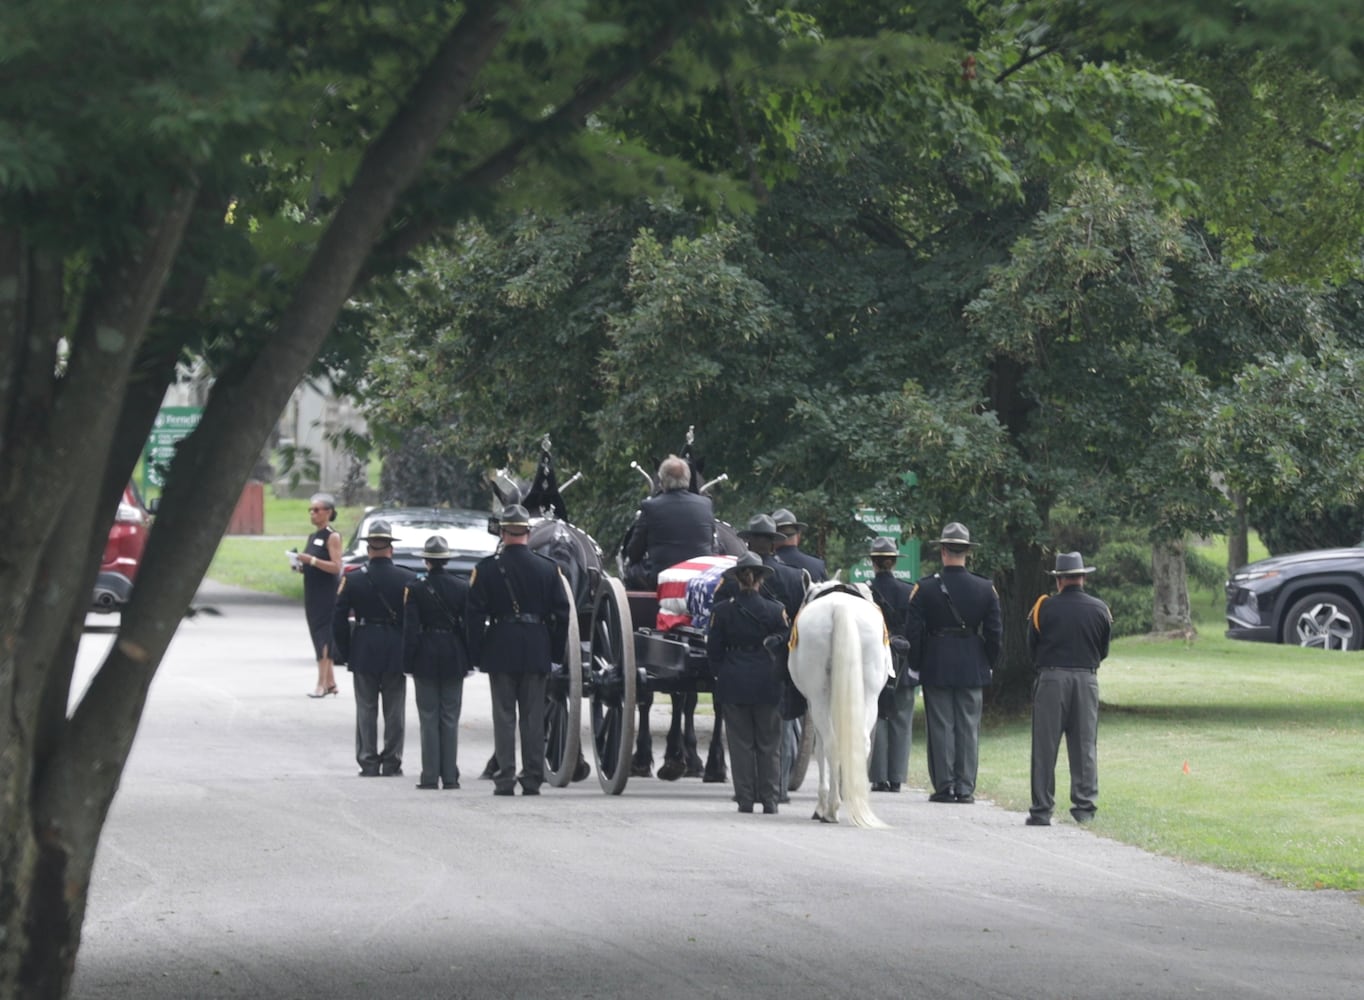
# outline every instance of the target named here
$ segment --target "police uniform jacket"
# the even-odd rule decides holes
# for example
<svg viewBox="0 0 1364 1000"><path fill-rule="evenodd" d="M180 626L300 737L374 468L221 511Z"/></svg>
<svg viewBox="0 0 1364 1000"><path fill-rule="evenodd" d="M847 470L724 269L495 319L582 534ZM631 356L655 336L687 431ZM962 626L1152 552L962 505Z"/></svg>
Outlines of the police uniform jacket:
<svg viewBox="0 0 1364 1000"><path fill-rule="evenodd" d="M775 553L778 560L785 564L798 570L804 570L809 573L812 582L823 582L828 579L827 568L824 561L814 556L804 552L797 546L788 545L777 549Z"/></svg>
<svg viewBox="0 0 1364 1000"><path fill-rule="evenodd" d="M991 672L999 660L1002 647L1002 623L999 599L990 580L958 566L946 566L937 575L919 580L912 590L908 612L911 663L925 686L950 687L984 687L990 683ZM951 597L951 604L942 592L944 585Z"/></svg>
<svg viewBox="0 0 1364 1000"><path fill-rule="evenodd" d="M764 639L773 634L789 637L789 620L781 604L754 592L741 592L736 596L715 604L707 640L708 659L716 677L715 699L725 704L750 705L776 705L780 702L785 679L781 669L763 645Z"/></svg>
<svg viewBox="0 0 1364 1000"><path fill-rule="evenodd" d="M1029 615L1028 643L1036 667L1098 669L1101 661L1108 656L1112 622L1110 610L1103 601L1085 592L1080 586L1069 586L1055 594L1039 597Z"/></svg>
<svg viewBox="0 0 1364 1000"><path fill-rule="evenodd" d="M466 635L472 665L489 673L549 673L553 662L562 662L568 629L569 603L557 564L524 545L504 545L499 552L480 561L471 575L466 614Z"/></svg>
<svg viewBox="0 0 1364 1000"><path fill-rule="evenodd" d="M890 571L876 573L869 585L875 602L882 612L889 636L908 639L909 621L909 602L913 587L899 579ZM914 684L899 656L896 656L897 687L908 687Z"/></svg>
<svg viewBox="0 0 1364 1000"><path fill-rule="evenodd" d="M371 558L365 566L343 576L336 596L332 624L337 664L347 665L355 673L380 674L403 671L403 645L402 620L404 587L415 576L410 571L397 566L388 558Z"/></svg>
<svg viewBox="0 0 1364 1000"><path fill-rule="evenodd" d="M630 561L643 564L654 575L669 567L701 555L713 553L715 525L713 506L709 497L682 489L670 490L645 500L641 505L639 517L632 532L627 554Z"/></svg>
<svg viewBox="0 0 1364 1000"><path fill-rule="evenodd" d="M405 671L419 677L446 678L463 678L470 669L465 637L465 615L469 583L438 566L418 576L406 586L404 601L403 626Z"/></svg>

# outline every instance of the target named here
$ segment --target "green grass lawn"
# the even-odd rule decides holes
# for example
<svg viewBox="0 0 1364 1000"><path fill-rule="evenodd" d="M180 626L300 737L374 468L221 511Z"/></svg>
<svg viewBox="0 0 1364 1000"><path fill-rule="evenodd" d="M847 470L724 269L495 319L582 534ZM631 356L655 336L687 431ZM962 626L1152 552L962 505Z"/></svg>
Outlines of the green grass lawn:
<svg viewBox="0 0 1364 1000"><path fill-rule="evenodd" d="M1221 592L1192 592L1192 610L1201 635L1192 642L1119 639L1099 674L1102 700L1099 742L1100 798L1092 832L1165 855L1261 875L1301 887L1364 890L1364 653L1341 654L1224 639ZM277 538L226 538L208 574L216 580L302 599L301 577L289 571L283 549L300 544L309 532L305 501L266 501L266 531ZM988 717L981 741L979 791L984 797L1022 814L1029 807L1029 719ZM909 772L910 785L927 785L921 709ZM1067 823L1068 771L1063 747L1057 771L1057 818ZM348 537L363 512L353 509L340 511L336 526Z"/></svg>

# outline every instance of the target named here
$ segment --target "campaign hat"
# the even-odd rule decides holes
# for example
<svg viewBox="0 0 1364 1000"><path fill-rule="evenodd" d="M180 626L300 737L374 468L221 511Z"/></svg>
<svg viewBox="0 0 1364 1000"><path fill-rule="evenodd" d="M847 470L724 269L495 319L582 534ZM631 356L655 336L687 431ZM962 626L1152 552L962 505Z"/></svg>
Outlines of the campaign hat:
<svg viewBox="0 0 1364 1000"><path fill-rule="evenodd" d="M764 536L776 539L784 537L783 533L779 531L773 518L765 514L757 514L750 518L746 528L738 531L737 534L742 538L758 536Z"/></svg>
<svg viewBox="0 0 1364 1000"><path fill-rule="evenodd" d="M1063 553L1057 553L1055 560L1055 569L1047 572L1053 576L1061 576L1084 575L1094 572L1096 568L1092 566L1085 566L1083 557L1079 551L1074 551Z"/></svg>

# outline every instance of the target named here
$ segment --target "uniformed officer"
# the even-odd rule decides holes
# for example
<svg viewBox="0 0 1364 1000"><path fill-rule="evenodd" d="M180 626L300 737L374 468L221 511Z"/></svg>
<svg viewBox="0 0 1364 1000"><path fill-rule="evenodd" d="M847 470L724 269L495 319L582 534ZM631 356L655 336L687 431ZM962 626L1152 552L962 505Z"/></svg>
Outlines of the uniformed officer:
<svg viewBox="0 0 1364 1000"><path fill-rule="evenodd" d="M420 733L422 768L418 789L460 788L457 755L463 684L469 669L464 623L469 583L446 571L446 563L453 555L442 536L431 536L422 548L427 571L417 576L405 589L403 607L404 669L413 676Z"/></svg>
<svg viewBox="0 0 1364 1000"><path fill-rule="evenodd" d="M784 648L791 624L782 604L761 594L760 583L773 574L773 569L752 552L744 554L724 575L732 580L731 596L715 603L707 639L708 658L716 676L716 697L723 707L732 763L732 776L739 812L752 813L756 802L761 802L764 814L776 814L783 790L780 785L780 741L782 726L779 710L783 684L782 670L765 644Z"/></svg>
<svg viewBox="0 0 1364 1000"><path fill-rule="evenodd" d="M929 801L973 804L978 764L978 745L984 686L988 685L1002 649L1002 624L999 598L990 580L966 570L965 561L972 545L968 529L957 521L946 525L938 542L941 548L942 571L917 582L911 594L908 613L911 667L919 674L923 687L928 736L929 776L934 788Z"/></svg>
<svg viewBox="0 0 1364 1000"><path fill-rule="evenodd" d="M781 603L790 620L794 620L803 602L809 579L807 572L782 562L777 556L777 548L786 538L777 528L774 518L764 514L757 514L750 519L745 529L737 532L752 552L758 555L773 572L758 585L763 594ZM780 759L780 802L789 802L789 780L801 739L801 724L798 718L783 722ZM716 598L732 596L735 584L723 582L717 589Z"/></svg>
<svg viewBox="0 0 1364 1000"><path fill-rule="evenodd" d="M783 537L776 544L775 555L780 561L799 570L803 569L808 573L812 582L822 582L828 579L827 569L824 561L799 549L803 533L808 526L799 521L790 510L783 508L773 512L772 517L776 527Z"/></svg>
<svg viewBox="0 0 1364 1000"><path fill-rule="evenodd" d="M658 475L661 492L643 501L627 546L627 558L636 569L630 585L646 589L656 588L658 574L669 567L698 556L713 554L716 522L710 497L691 491L691 470L687 460L670 454L659 466Z"/></svg>
<svg viewBox="0 0 1364 1000"><path fill-rule="evenodd" d="M361 777L401 775L405 728L406 680L403 668L402 608L404 588L415 574L392 563L393 534L387 521L375 520L365 538L369 562L358 570L343 575L336 597L332 625L338 663L350 666L356 706L356 753ZM378 749L378 716L381 700L384 720L383 750Z"/></svg>
<svg viewBox="0 0 1364 1000"><path fill-rule="evenodd" d="M874 600L883 613L892 648L896 676L891 680L888 710L874 727L869 769L872 791L898 793L906 777L912 742L912 726L918 678L909 668L908 613L912 587L895 576L893 571L900 554L896 542L889 537L878 537L870 544L869 555L876 573L870 584Z"/></svg>
<svg viewBox="0 0 1364 1000"><path fill-rule="evenodd" d="M1085 577L1096 568L1085 566L1080 552L1057 553L1053 575L1057 593L1039 597L1028 616L1028 643L1037 668L1032 721L1031 779L1031 807L1026 823L1032 826L1049 826L1054 803L1056 761L1061 735L1065 733L1071 780L1071 814L1077 823L1085 824L1095 816L1098 790L1097 763L1097 734L1099 707L1097 669L1108 654L1113 619L1106 603L1084 592Z"/></svg>
<svg viewBox="0 0 1364 1000"><path fill-rule="evenodd" d="M519 718L522 771L519 777L523 795L539 795L544 776L546 686L553 663L563 662L570 610L566 589L556 562L529 549L529 517L524 507L514 504L505 508L498 519L501 545L497 553L480 561L471 576L466 619L468 649L472 664L489 674L497 771L494 777L494 795L512 796L518 778L516 770L516 748Z"/></svg>

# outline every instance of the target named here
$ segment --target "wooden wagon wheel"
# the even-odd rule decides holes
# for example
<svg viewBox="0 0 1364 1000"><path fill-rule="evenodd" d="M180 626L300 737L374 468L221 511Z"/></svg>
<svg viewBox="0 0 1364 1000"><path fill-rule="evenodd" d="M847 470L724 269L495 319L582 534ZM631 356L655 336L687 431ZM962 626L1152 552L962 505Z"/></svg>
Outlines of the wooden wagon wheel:
<svg viewBox="0 0 1364 1000"><path fill-rule="evenodd" d="M793 761L788 780L788 791L795 791L799 789L806 775L812 754L815 737L815 727L808 711L801 717L801 737L798 747L797 754Z"/></svg>
<svg viewBox="0 0 1364 1000"><path fill-rule="evenodd" d="M590 628L590 662L587 666L594 754L601 788L608 794L620 794L628 780L636 726L636 700L637 682L633 626L625 589L618 579L604 576L595 598Z"/></svg>
<svg viewBox="0 0 1364 1000"><path fill-rule="evenodd" d="M568 630L562 671L556 671L551 675L547 689L545 720L545 758L546 780L554 787L565 787L571 782L580 754L583 675L582 668L582 651L578 613L571 586L565 577L561 577L569 605Z"/></svg>

